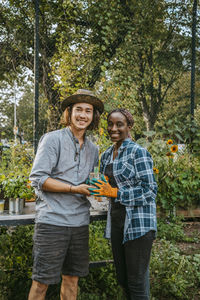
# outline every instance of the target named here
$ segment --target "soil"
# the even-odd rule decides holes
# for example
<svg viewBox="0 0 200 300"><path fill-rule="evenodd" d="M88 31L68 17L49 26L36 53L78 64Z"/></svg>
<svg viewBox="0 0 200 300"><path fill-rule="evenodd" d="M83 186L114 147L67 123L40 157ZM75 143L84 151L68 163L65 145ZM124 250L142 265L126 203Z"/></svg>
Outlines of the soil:
<svg viewBox="0 0 200 300"><path fill-rule="evenodd" d="M195 241L191 242L181 242L177 243L177 245L181 250L182 253L188 255L196 254L200 254L200 221L196 221L192 222L185 222L184 227L184 231L187 237L191 238Z"/></svg>

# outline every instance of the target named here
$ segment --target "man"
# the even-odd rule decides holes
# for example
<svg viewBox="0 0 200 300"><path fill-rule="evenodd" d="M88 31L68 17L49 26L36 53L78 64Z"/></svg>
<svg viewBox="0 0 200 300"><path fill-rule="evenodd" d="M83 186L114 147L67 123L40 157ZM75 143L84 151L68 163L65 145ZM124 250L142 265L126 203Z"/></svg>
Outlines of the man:
<svg viewBox="0 0 200 300"><path fill-rule="evenodd" d="M75 300L77 297L78 281L79 277L88 275L89 262L88 239L89 210L90 204L86 197L91 194L88 189L90 186L85 183L89 175L98 164L98 148L90 141L85 136L87 129L97 129L100 116L104 109L104 106L101 100L96 97L91 91L85 90L78 90L76 93L66 98L62 104L62 109L64 113L65 128L47 133L41 138L30 176L31 183L35 189L37 197L36 206L36 212L33 253L34 260L32 278L33 279L28 300L41 300L45 299L46 292L49 284L55 284L59 282L62 274L62 281L60 294L61 300Z"/></svg>

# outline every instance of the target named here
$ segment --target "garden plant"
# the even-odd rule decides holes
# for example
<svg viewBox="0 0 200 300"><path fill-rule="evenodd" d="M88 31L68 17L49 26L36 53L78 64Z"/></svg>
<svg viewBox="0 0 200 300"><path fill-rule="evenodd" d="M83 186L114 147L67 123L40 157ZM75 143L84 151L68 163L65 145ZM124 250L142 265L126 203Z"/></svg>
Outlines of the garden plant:
<svg viewBox="0 0 200 300"><path fill-rule="evenodd" d="M151 282L151 300L200 300L200 237L199 221L194 231L188 233L189 226L185 220L177 216L180 209L185 211L200 207L200 102L199 91L200 83L199 68L200 59L196 59L196 73L193 92L195 91L194 112L190 106L192 61L194 52L199 57L199 33L194 40L195 18L198 32L200 17L194 17L196 3L198 16L199 12L199 1L153 0L140 1L110 0L93 1L89 0L65 1L45 0L41 1L13 0L0 1L0 30L1 34L0 69L0 141L7 140L9 145L6 149L0 143L0 197L7 201L9 197L35 198L28 179L34 157L33 143L46 132L62 128L60 104L64 97L83 87L94 90L103 100L106 112L102 115L99 132L90 137L99 147L100 155L111 144L107 135L106 122L107 113L112 109L118 107L128 108L134 116L135 123L131 132L133 140L147 148L153 157L154 165L154 172L158 185L157 203L158 219L158 234L153 248L150 268ZM33 225L13 227L0 227L0 300L26 300L31 283ZM105 267L91 269L88 277L80 279L78 300L123 300L121 291L117 284L113 264L109 264ZM109 241L103 238L105 221L90 223L90 261L112 259ZM59 285L53 285L48 289L47 300L57 300ZM37 36L36 23L38 19L39 23L38 73L36 68ZM13 124L17 129L13 143ZM39 83L39 99L35 84ZM196 50L191 46L196 39ZM36 3L40 4L36 15Z"/></svg>
<svg viewBox="0 0 200 300"><path fill-rule="evenodd" d="M182 299L196 300L199 296L200 269L200 250L193 253L183 253L178 244L185 242L196 245L200 242L200 237L197 233L189 237L184 234L184 222L174 214L174 207L181 207L188 208L198 204L199 190L198 184L199 180L199 162L198 157L192 155L187 148L180 154L177 144L171 139L162 139L157 137L154 132L144 133L144 138L138 142L149 148L155 163L154 170L159 189L157 198L158 210L161 214L158 220L158 234L153 248L150 268L151 288L151 300ZM33 225L1 228L0 241L1 246L0 251L0 299L5 300L16 299L26 299L31 283ZM32 161L29 150L20 145L13 145L1 159L1 185L6 195L10 196L11 192L19 185L19 190L24 197L32 197L32 191L29 185L27 176L30 171ZM79 286L79 300L117 299L122 300L123 298L121 289L117 285L115 272L113 264L109 264L105 267L91 269L89 275L85 278L80 279ZM90 261L112 259L111 249L109 241L104 238L105 221L90 223ZM47 299L51 300L55 299L60 285L53 285L48 289ZM109 144L106 135L106 129L101 128L99 132L100 140Z"/></svg>

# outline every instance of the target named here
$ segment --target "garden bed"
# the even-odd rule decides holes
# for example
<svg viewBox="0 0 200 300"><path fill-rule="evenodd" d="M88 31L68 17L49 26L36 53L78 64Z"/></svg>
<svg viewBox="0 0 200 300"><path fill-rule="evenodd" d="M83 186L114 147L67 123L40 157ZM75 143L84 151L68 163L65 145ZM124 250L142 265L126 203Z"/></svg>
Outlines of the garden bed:
<svg viewBox="0 0 200 300"><path fill-rule="evenodd" d="M188 238L189 241L191 237L193 240L193 242L187 241L189 242L177 242L177 245L183 254L189 255L194 254L200 254L200 242L199 244L200 236L200 222L186 222L184 226L184 230L185 234Z"/></svg>
<svg viewBox="0 0 200 300"><path fill-rule="evenodd" d="M200 207L192 209L178 209L176 213L178 217L179 216L183 216L185 218L200 218Z"/></svg>

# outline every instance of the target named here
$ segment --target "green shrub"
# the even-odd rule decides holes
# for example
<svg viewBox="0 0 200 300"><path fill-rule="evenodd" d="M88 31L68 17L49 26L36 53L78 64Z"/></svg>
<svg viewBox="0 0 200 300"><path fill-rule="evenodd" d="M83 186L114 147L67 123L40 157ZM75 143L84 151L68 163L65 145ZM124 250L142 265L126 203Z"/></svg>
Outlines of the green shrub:
<svg viewBox="0 0 200 300"><path fill-rule="evenodd" d="M19 144L16 145L13 143L10 148L3 152L0 158L0 174L15 176L19 175L28 177L30 172L33 160L34 155L33 154L33 148L28 144L23 145Z"/></svg>
<svg viewBox="0 0 200 300"><path fill-rule="evenodd" d="M1 235L0 236L0 279L0 299L4 300L9 300L13 299L18 300L26 299L28 292L30 288L31 281L32 263L32 246L33 226L26 226L10 227L8 228L4 227L0 228Z"/></svg>
<svg viewBox="0 0 200 300"><path fill-rule="evenodd" d="M200 255L196 254L191 256L181 255L179 249L168 241L164 240L160 240L159 242L155 243L153 248L151 260L151 293L155 299L159 300L168 299L172 300L175 299L181 299L179 300L187 299L191 300L194 299L198 292L200 287Z"/></svg>
<svg viewBox="0 0 200 300"><path fill-rule="evenodd" d="M171 299L188 299L192 300L199 290L200 274L200 255L197 254L192 256L181 255L180 250L172 243L163 239L157 239L153 246L150 269L151 283L151 291L152 299L156 300ZM0 242L1 246L0 251L0 300L18 300L27 299L31 283L32 257L32 244L33 226L4 227L0 227ZM88 276L79 280L79 296L78 300L106 300L110 299L123 300L122 292L116 281L115 270L113 264L109 264L105 267L91 269ZM93 222L90 226L90 257L91 261L112 259L111 247L107 240L103 238L105 222ZM51 285L48 290L46 300L59 300L59 292L60 284L56 285ZM160 230L166 238L170 238L169 232L174 226L167 228L160 224ZM176 232L180 232L179 237L181 240L182 234L181 226L177 224ZM170 237L174 239L174 235Z"/></svg>
<svg viewBox="0 0 200 300"><path fill-rule="evenodd" d="M184 226L183 222L181 222L179 218L169 219L163 219L159 218L158 221L158 228L157 237L160 239L164 239L172 241L170 242L175 242L187 240L184 232Z"/></svg>
<svg viewBox="0 0 200 300"><path fill-rule="evenodd" d="M158 184L158 192L156 200L158 209L166 215L173 215L174 208L185 208L183 209L191 208L199 204L200 194L199 184L200 180L200 157L193 154L189 146L184 149L184 151L179 151L178 147L172 139L164 140L158 136L155 132L146 132L146 137L137 141L138 143L147 148L153 157L154 165L154 172L156 180ZM147 141L149 137L153 140L151 142Z"/></svg>

